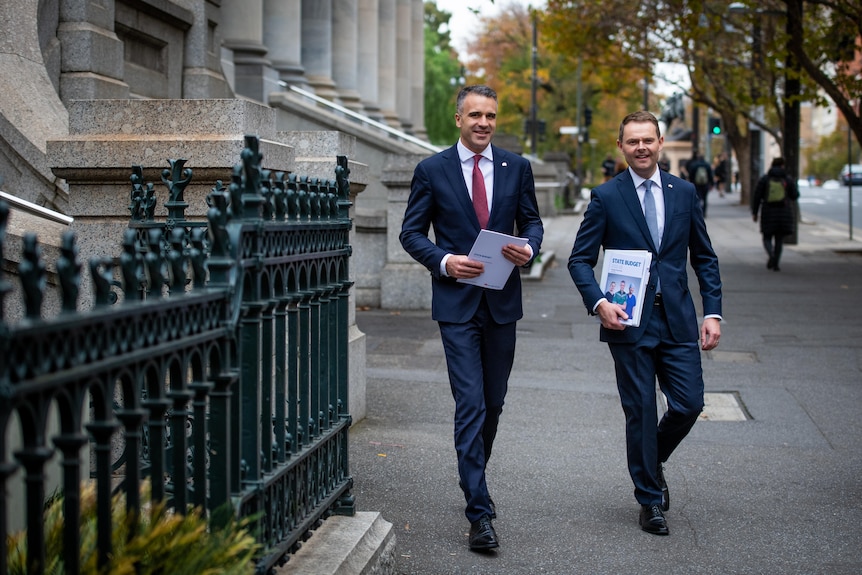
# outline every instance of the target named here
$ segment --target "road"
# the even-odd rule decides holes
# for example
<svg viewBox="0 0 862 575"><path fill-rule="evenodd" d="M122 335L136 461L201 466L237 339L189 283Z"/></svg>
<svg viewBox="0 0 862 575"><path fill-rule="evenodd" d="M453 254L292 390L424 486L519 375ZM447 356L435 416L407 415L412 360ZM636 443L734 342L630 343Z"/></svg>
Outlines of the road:
<svg viewBox="0 0 862 575"><path fill-rule="evenodd" d="M800 187L800 195L799 204L803 220L814 219L827 219L837 223L849 226L849 215L848 206L850 195L846 186L829 187L815 186ZM853 227L862 227L862 186L854 186L852 190L853 218Z"/></svg>

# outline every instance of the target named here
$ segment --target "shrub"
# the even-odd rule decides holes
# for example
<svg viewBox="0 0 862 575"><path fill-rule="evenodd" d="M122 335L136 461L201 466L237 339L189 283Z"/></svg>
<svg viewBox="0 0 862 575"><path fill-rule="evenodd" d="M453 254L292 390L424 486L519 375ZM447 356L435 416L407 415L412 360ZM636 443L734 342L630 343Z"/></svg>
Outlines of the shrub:
<svg viewBox="0 0 862 575"><path fill-rule="evenodd" d="M98 563L95 483L89 481L81 487L81 526L80 564L82 574L140 575L169 573L180 575L241 575L255 573L254 555L260 547L247 528L253 519L238 521L230 514L231 519L222 527L211 527L198 508L189 508L184 515L167 508L164 502L152 503L148 482L142 486L142 517L136 522L134 516L127 513L124 494L116 494L112 501L112 554L106 567L99 571ZM64 574L63 551L63 496L58 494L48 501L45 508L46 574ZM10 575L27 575L26 530L7 537L8 571Z"/></svg>

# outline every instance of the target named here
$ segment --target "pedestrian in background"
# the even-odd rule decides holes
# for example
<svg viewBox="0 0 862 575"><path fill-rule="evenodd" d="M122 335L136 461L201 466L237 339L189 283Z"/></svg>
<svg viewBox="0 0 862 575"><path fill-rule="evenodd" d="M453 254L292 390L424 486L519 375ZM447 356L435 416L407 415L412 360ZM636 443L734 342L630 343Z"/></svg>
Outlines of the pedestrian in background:
<svg viewBox="0 0 862 575"><path fill-rule="evenodd" d="M718 260L711 243L693 185L657 168L657 160L664 144L656 117L644 110L625 116L620 126L617 144L630 168L609 182L593 189L568 262L569 271L589 313L600 317L600 339L608 344L615 366L617 385L626 421L627 460L636 499L640 505L639 524L644 531L658 535L670 534L664 513L670 506L669 492L664 476L664 464L692 428L705 404L700 350L712 350L720 343L721 287ZM624 326L619 320L629 318L624 309L608 302L593 273L602 249L649 250L653 255L639 327ZM698 317L689 289L687 267L690 263L700 287L704 319L698 336ZM656 379L667 400L668 409L659 422L657 414Z"/></svg>
<svg viewBox="0 0 862 575"><path fill-rule="evenodd" d="M786 174L784 159L780 156L772 160L771 166L767 173L759 179L754 191L751 205L753 221L757 223L760 212L760 226L763 245L768 255L767 268L776 271L780 271L779 264L783 249L784 237L794 232L795 217L792 205L800 196L796 184Z"/></svg>
<svg viewBox="0 0 862 575"><path fill-rule="evenodd" d="M707 215L707 197L714 184L714 175L711 167L702 154L696 154L693 159L687 166L688 180L694 184L697 194L701 201L701 205L704 219Z"/></svg>
<svg viewBox="0 0 862 575"><path fill-rule="evenodd" d="M720 197L724 197L726 188L728 193L731 191L727 186L728 166L727 156L725 152L722 152L716 157L714 167L715 185Z"/></svg>
<svg viewBox="0 0 862 575"><path fill-rule="evenodd" d="M430 271L432 284L432 318L438 322L446 358L451 390L455 401L454 436L460 483L466 502L465 515L470 523L469 548L484 551L500 546L492 521L497 512L486 483L486 466L492 450L514 360L517 320L523 316L520 269L538 256L543 237L543 225L539 215L532 170L529 160L490 144L497 124L497 93L488 86L465 86L457 95L455 121L461 136L455 145L419 163L415 168L400 237L403 248ZM525 247L509 244L503 247L502 256L516 265L503 288L494 290L456 281L480 276L484 265L467 257L482 228L529 239ZM428 236L433 225L434 242Z"/></svg>
<svg viewBox="0 0 862 575"><path fill-rule="evenodd" d="M670 161L666 154L662 154L658 162L658 165L660 169L670 173L671 166Z"/></svg>

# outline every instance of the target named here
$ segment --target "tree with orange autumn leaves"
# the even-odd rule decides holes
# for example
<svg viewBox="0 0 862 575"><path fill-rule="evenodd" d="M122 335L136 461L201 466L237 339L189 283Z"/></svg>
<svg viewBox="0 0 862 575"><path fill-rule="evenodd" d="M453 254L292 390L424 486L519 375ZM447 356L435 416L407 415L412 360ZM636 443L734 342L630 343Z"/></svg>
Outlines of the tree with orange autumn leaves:
<svg viewBox="0 0 862 575"><path fill-rule="evenodd" d="M538 24L537 45L537 87L536 91L537 119L545 121L545 134L537 146L540 158L546 151L566 151L574 158L578 141L572 136L559 134L560 126L579 126L577 103L578 81L578 54L552 52L552 37L547 34L543 12L532 13L519 3L497 1L500 8L498 15L480 17L480 24L463 57L469 83L486 83L497 91L499 100L498 133L516 135L523 139L525 152L531 151L524 123L531 118L532 94L532 69L533 16ZM581 155L586 172L600 178L598 167L607 152L615 152L616 130L620 119L628 110L638 107L642 96L639 70L620 67L609 70L586 58L581 61L582 108L589 107L592 111L592 125L589 132L591 142L582 144Z"/></svg>
<svg viewBox="0 0 862 575"><path fill-rule="evenodd" d="M721 117L728 138L739 159L743 184L749 181L750 126L756 126L783 142L786 105L793 102L825 103L824 92L837 106L858 141L862 141L860 41L862 34L862 5L856 0L775 0L732 2L725 0L602 0L546 0L539 14L538 117L547 121L548 131L540 151L564 147L565 141L556 134L559 125L578 125L574 104L578 61L583 62L583 103L594 111L590 137L597 141L591 159L598 162L613 142L619 117L643 105L641 89L661 61L682 64L688 71L687 85L679 87L697 104ZM501 15L484 19L466 58L470 81L485 81L501 93L501 129L521 135L530 110L532 16L523 7L502 1L484 0L502 7ZM649 110L660 111L663 95L649 95ZM798 96L785 88L787 79L797 83ZM754 49L755 30L759 30L759 50ZM786 66L795 59L796 69Z"/></svg>

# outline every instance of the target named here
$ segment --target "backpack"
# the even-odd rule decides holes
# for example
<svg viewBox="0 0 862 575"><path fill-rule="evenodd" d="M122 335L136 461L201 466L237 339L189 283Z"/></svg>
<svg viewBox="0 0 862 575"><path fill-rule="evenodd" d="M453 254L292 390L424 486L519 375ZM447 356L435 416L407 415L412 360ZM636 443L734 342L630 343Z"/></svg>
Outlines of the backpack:
<svg viewBox="0 0 862 575"><path fill-rule="evenodd" d="M786 197L786 183L783 179L775 178L769 178L766 200L767 203L773 203L782 202Z"/></svg>
<svg viewBox="0 0 862 575"><path fill-rule="evenodd" d="M699 186L703 186L708 185L708 173L706 165L698 165L695 171L694 178L694 183Z"/></svg>

